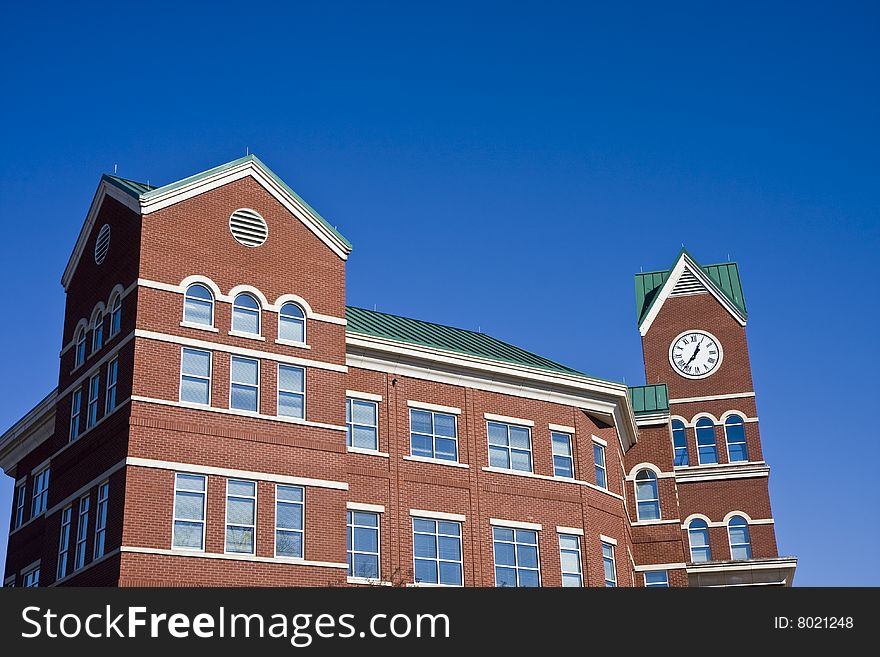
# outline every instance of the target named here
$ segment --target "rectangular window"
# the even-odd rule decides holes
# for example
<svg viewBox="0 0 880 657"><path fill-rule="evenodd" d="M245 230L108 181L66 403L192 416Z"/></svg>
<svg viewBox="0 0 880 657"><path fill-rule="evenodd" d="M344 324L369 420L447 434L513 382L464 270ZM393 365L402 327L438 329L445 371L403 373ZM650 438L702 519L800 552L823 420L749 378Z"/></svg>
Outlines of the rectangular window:
<svg viewBox="0 0 880 657"><path fill-rule="evenodd" d="M596 486L607 490L607 477L605 461L605 447L595 442L593 444L595 467Z"/></svg>
<svg viewBox="0 0 880 657"><path fill-rule="evenodd" d="M210 405L211 372L211 363L212 357L211 352L186 348L182 348L181 367L180 401L205 405Z"/></svg>
<svg viewBox="0 0 880 657"><path fill-rule="evenodd" d="M417 518L413 518L413 536L414 578L416 583L426 583L453 586L463 586L463 563L462 554L461 523L457 522Z"/></svg>
<svg viewBox="0 0 880 657"><path fill-rule="evenodd" d="M572 442L570 435L562 433L553 432L551 435L554 472L555 477L574 478L574 472Z"/></svg>
<svg viewBox="0 0 880 657"><path fill-rule="evenodd" d="M103 556L105 551L105 545L107 518L109 487L109 483L105 482L98 487L95 528L94 553L94 560Z"/></svg>
<svg viewBox="0 0 880 657"><path fill-rule="evenodd" d="M489 466L505 469L528 472L532 472L532 457L530 429L526 427L490 421L488 424Z"/></svg>
<svg viewBox="0 0 880 657"><path fill-rule="evenodd" d="M303 546L304 538L304 491L303 487L276 485L275 536L275 556L303 558L304 552Z"/></svg>
<svg viewBox="0 0 880 657"><path fill-rule="evenodd" d="M667 571L663 570L664 571L646 571L644 574L645 587L664 587L662 588L669 587Z"/></svg>
<svg viewBox="0 0 880 657"><path fill-rule="evenodd" d="M15 514L13 524L13 528L16 529L22 526L24 522L25 509L26 503L26 481L16 487L16 498Z"/></svg>
<svg viewBox="0 0 880 657"><path fill-rule="evenodd" d="M23 575L23 587L39 587L40 573L40 569L41 568L37 567Z"/></svg>
<svg viewBox="0 0 880 657"><path fill-rule="evenodd" d="M114 359L108 364L107 377L107 385L105 403L105 415L115 410L117 401L116 394L118 375L118 359Z"/></svg>
<svg viewBox="0 0 880 657"><path fill-rule="evenodd" d="M615 554L615 549L614 545L603 541L601 544L602 546L602 551L604 570L604 582L606 587L616 587L617 585Z"/></svg>
<svg viewBox="0 0 880 657"><path fill-rule="evenodd" d="M85 565L86 555L86 543L88 532L88 520L90 504L90 500L89 495L84 495L79 502L76 547L75 548L75 555L74 572L80 569Z"/></svg>
<svg viewBox="0 0 880 657"><path fill-rule="evenodd" d="M374 401L346 398L346 416L347 446L376 451L378 450L378 403Z"/></svg>
<svg viewBox="0 0 880 657"><path fill-rule="evenodd" d="M103 345L103 314L101 314L95 321L93 328L92 353L94 353L101 349Z"/></svg>
<svg viewBox="0 0 880 657"><path fill-rule="evenodd" d="M410 409L411 435L411 455L453 461L458 461L457 442L457 421L455 415L418 409Z"/></svg>
<svg viewBox="0 0 880 657"><path fill-rule="evenodd" d="M563 534L559 534L560 557L563 587L583 587L582 565L580 547L580 541L578 535Z"/></svg>
<svg viewBox="0 0 880 657"><path fill-rule="evenodd" d="M347 515L347 546L348 576L352 577L378 580L380 576L379 555L379 513L348 510Z"/></svg>
<svg viewBox="0 0 880 657"><path fill-rule="evenodd" d="M80 430L81 407L82 393L81 388L73 392L71 400L70 431L69 436L69 440L72 441L78 437Z"/></svg>
<svg viewBox="0 0 880 657"><path fill-rule="evenodd" d="M206 491L206 476L176 473L175 480L172 548L195 550L204 550Z"/></svg>
<svg viewBox="0 0 880 657"><path fill-rule="evenodd" d="M100 374L94 374L89 381L89 391L86 428L90 428L97 423L98 404L98 400L100 385Z"/></svg>
<svg viewBox="0 0 880 657"><path fill-rule="evenodd" d="M32 500L31 518L35 517L46 510L47 506L48 491L50 475L50 469L47 467L35 476L33 485Z"/></svg>
<svg viewBox="0 0 880 657"><path fill-rule="evenodd" d="M250 481L229 479L227 483L226 514L226 534L225 549L226 553L247 554L255 554L256 504L256 482Z"/></svg>
<svg viewBox="0 0 880 657"><path fill-rule="evenodd" d="M278 364L278 386L277 415L282 416L304 419L305 415L304 409L305 401L305 370L300 367Z"/></svg>
<svg viewBox="0 0 880 657"><path fill-rule="evenodd" d="M494 556L496 587L540 587L540 572L537 535L537 531L500 527L493 527Z"/></svg>
<svg viewBox="0 0 880 657"><path fill-rule="evenodd" d="M56 580L62 579L67 575L70 544L70 534L72 518L72 506L67 506L61 513L61 523L59 541L59 547L57 563Z"/></svg>
<svg viewBox="0 0 880 657"><path fill-rule="evenodd" d="M230 390L230 408L247 411L258 412L259 406L259 361L254 359L232 356L231 361Z"/></svg>

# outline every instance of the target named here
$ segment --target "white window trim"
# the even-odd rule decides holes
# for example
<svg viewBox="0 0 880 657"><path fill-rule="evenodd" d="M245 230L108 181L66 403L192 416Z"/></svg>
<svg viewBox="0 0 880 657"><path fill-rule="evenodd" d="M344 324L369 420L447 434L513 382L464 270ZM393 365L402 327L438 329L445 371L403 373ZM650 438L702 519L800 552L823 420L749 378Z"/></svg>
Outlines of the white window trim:
<svg viewBox="0 0 880 657"><path fill-rule="evenodd" d="M98 404L100 389L100 370L89 377L88 384L88 398L86 410L86 429L90 429L96 425L100 418L98 416ZM93 421L91 410L94 403L95 417ZM95 396L92 398L93 390ZM97 385L93 384L97 380Z"/></svg>
<svg viewBox="0 0 880 657"><path fill-rule="evenodd" d="M584 536L585 534L583 529L579 528L561 526L557 526L556 530L558 534L574 535L579 536Z"/></svg>
<svg viewBox="0 0 880 657"><path fill-rule="evenodd" d="M308 369L302 366L278 362L276 368L276 417L286 420L298 420L306 423L307 409ZM282 415L278 413L278 403L279 397L282 392L293 394L301 394L303 399L303 414L301 418L289 415ZM293 390L283 389L280 388L280 372L282 367L298 368L302 370L303 374L303 388L301 392Z"/></svg>
<svg viewBox="0 0 880 657"><path fill-rule="evenodd" d="M281 338L277 338L274 342L277 344L291 347L310 350L312 347L305 343L301 343Z"/></svg>
<svg viewBox="0 0 880 657"><path fill-rule="evenodd" d="M279 304L276 314L277 322L276 326L277 330L277 336L276 343L305 348L310 348L308 345L308 313L301 304L291 299L287 299ZM283 338L280 338L282 321L282 311L283 306L289 303L298 307L303 314L302 320L303 332L303 341L296 341Z"/></svg>
<svg viewBox="0 0 880 657"><path fill-rule="evenodd" d="M71 546L70 542L73 516L73 506L68 504L61 512L60 523L58 554L56 561L56 580L60 580L67 576L70 564L70 550ZM60 569L62 558L66 554L65 572L61 573ZM64 514L69 512L68 521L64 523ZM66 529L66 537L65 534L65 527Z"/></svg>
<svg viewBox="0 0 880 657"><path fill-rule="evenodd" d="M488 413L484 413L484 419L488 421L510 424L523 426L531 428L535 426L534 421L526 419Z"/></svg>
<svg viewBox="0 0 880 657"><path fill-rule="evenodd" d="M389 458L390 456L388 453L364 448L355 447L346 445L347 452L357 454L380 457L385 458Z"/></svg>
<svg viewBox="0 0 880 657"><path fill-rule="evenodd" d="M607 441L606 441L599 437L595 435L591 435L591 438L592 442L596 443L605 448L607 448L608 444Z"/></svg>
<svg viewBox="0 0 880 657"><path fill-rule="evenodd" d="M347 579L348 583L379 585L391 585L391 583L382 581L382 533L381 526L384 510L384 506L381 507L383 511L379 511L367 510L363 508L349 508L348 504L361 504L359 503L347 503L346 524L346 532L348 532L349 524L347 519L348 513L365 512L377 515L377 525L375 528L377 535L377 550L375 554L377 559L377 578L365 578L357 576L347 575ZM354 532L356 527L362 527L364 526L352 524L352 549L347 551L346 557L348 561L348 552L354 553L373 554L354 550ZM360 505L363 506L373 506L378 507L382 505ZM346 570L348 567L348 563L346 563ZM374 529L370 527L367 529Z"/></svg>
<svg viewBox="0 0 880 657"><path fill-rule="evenodd" d="M548 429L553 432L565 433L573 435L576 434L576 428L564 425L549 423L548 425Z"/></svg>
<svg viewBox="0 0 880 657"><path fill-rule="evenodd" d="M258 482L254 480L233 479L229 477L226 481L224 524L224 554L242 555L249 556L256 556L256 552L258 516ZM254 512L253 525L248 525L236 523L233 526L253 529L253 539L251 552L244 552L230 551L228 543L227 531L230 524L228 516L230 492L229 491L229 485L233 482L254 484L254 494L252 497L238 494L232 496L244 499L253 499L254 507Z"/></svg>
<svg viewBox="0 0 880 657"><path fill-rule="evenodd" d="M93 550L92 559L93 561L102 557L106 551L106 538L107 522L109 515L109 481L105 481L98 485L97 490L97 497L95 509L95 527L93 541ZM97 554L98 546L98 537L103 532L104 544L101 555ZM104 518L104 523L102 527L100 524L101 515L100 511L102 503L105 505ZM103 488L105 497L101 498Z"/></svg>
<svg viewBox="0 0 880 657"><path fill-rule="evenodd" d="M109 361L107 367L107 373L105 391L105 416L114 411L118 403L118 398L116 401L113 408L109 408L110 395L111 387L113 390L115 394L117 392L119 371L119 364L118 355ZM116 364L115 377L111 386L111 378L110 374L114 364Z"/></svg>
<svg viewBox="0 0 880 657"><path fill-rule="evenodd" d="M417 457L434 461L446 461L450 463L458 463L460 456L460 448L458 430L459 420L457 415L452 413L454 424L455 459L444 459L436 457L428 457L412 454L412 437L414 433L412 423L412 410L427 412L431 413L432 421L432 431L431 435L433 452L437 454L436 445L436 438L450 439L448 436L438 436L434 431L434 414L451 414L446 411L409 406L410 412L408 413L409 425L409 447L410 451L408 456L413 457ZM428 435L419 432L420 435Z"/></svg>
<svg viewBox="0 0 880 657"><path fill-rule="evenodd" d="M462 520L439 519L435 517L423 516L417 516L413 514L411 508L410 512L411 520L411 533L413 544L412 554L413 572L413 579L415 579L416 563L417 558L428 561L431 560L437 564L437 576L438 582L434 583L429 583L413 582L413 586L424 586L440 588L460 588L465 586L464 551L464 542ZM433 559L425 557L417 557L415 550L415 520L419 519L428 520L437 520L454 522L459 525L459 534L458 536L461 559L457 561L440 558L439 545L439 526L433 534L437 542L437 555ZM457 563L459 567L461 575L461 584L444 584L440 582L440 562L451 563ZM426 532L417 532L421 534L426 534Z"/></svg>
<svg viewBox="0 0 880 657"><path fill-rule="evenodd" d="M87 560L88 556L87 551L88 525L88 521L91 511L90 492L87 492L79 498L76 506L77 510L77 532L74 547L74 560L72 572L77 572L82 569L88 564ZM79 564L79 547L82 543L83 550L82 564ZM86 503L85 513L83 513L83 502ZM86 525L83 528L83 519ZM82 532L82 540L79 539Z"/></svg>
<svg viewBox="0 0 880 657"><path fill-rule="evenodd" d="M182 327L188 328L216 333L219 333L219 329L213 326L204 325L196 323L183 321L178 324Z"/></svg>
<svg viewBox="0 0 880 657"><path fill-rule="evenodd" d="M603 490L608 490L608 479L607 456L607 447L600 442L596 441L594 436L593 442L594 444L593 448L594 474L596 469L600 469L604 472L605 485L603 486L596 482L596 487ZM600 466L595 459L595 446L598 446L602 450L603 462Z"/></svg>
<svg viewBox="0 0 880 657"><path fill-rule="evenodd" d="M13 530L19 529L26 523L25 518L27 506L27 489L26 480L24 477L21 481L16 483L14 490L15 500L15 504L13 522ZM21 510L21 520L17 519Z"/></svg>
<svg viewBox="0 0 880 657"><path fill-rule="evenodd" d="M647 573L661 572L665 574L666 578L666 582L665 587L669 587L669 575L667 570L663 569L652 569L648 570L642 571L643 575L643 584L645 588L663 588L663 585L653 584L649 585L647 581Z"/></svg>
<svg viewBox="0 0 880 657"><path fill-rule="evenodd" d="M81 427L82 409L82 391L80 387L79 389L73 391L71 395L71 410L68 442L72 442L78 439L82 433ZM74 426L76 427L76 432L74 435ZM76 424L74 425L74 418L76 420ZM76 409L76 413L74 413L74 409Z"/></svg>
<svg viewBox="0 0 880 657"><path fill-rule="evenodd" d="M470 465L462 462L418 456L408 455L402 456L402 460L437 465L447 466L466 469L470 468ZM507 472L505 469L503 472Z"/></svg>
<svg viewBox="0 0 880 657"><path fill-rule="evenodd" d="M430 403L411 400L407 400L407 407L416 409L456 415L460 415L462 411L457 407L448 406Z"/></svg>
<svg viewBox="0 0 880 657"><path fill-rule="evenodd" d="M564 581L565 575L578 575L580 579L580 588L584 587L585 583L583 558L582 541L583 532L578 533L566 532L559 532L559 527L557 527L558 542L560 558L560 573L564 587ZM573 537L577 542L577 550L579 569L577 573L567 572L562 568L562 536Z"/></svg>
<svg viewBox="0 0 880 657"><path fill-rule="evenodd" d="M532 523L522 523L506 521L498 521L498 524L491 522L496 519L490 519L490 525L508 529L522 529L536 532L536 542L537 568L521 567L518 562L518 556L513 568L516 572L517 588L519 588L519 570L537 571L538 579L538 588L542 587L543 581L541 566L540 533L540 525L524 526ZM494 532L494 529L490 534L492 538L493 550L493 574L496 588L498 586L497 569L499 565L497 561ZM520 545L516 540L516 536L514 534L513 546ZM509 568L512 567L503 565L499 567ZM508 541L502 541L506 543L511 543Z"/></svg>
<svg viewBox="0 0 880 657"><path fill-rule="evenodd" d="M194 348L192 347L182 346L180 350L179 388L178 393L178 402L197 407L211 407L212 399L213 377L213 352L209 350ZM193 351L200 351L209 355L209 369L207 378L208 386L208 398L207 403L203 404L196 402L182 401L182 389L184 373L184 354L186 350ZM192 377L195 378L203 379L206 377Z"/></svg>
<svg viewBox="0 0 880 657"><path fill-rule="evenodd" d="M274 488L274 507L273 511L274 519L273 546L273 555L275 559L284 560L305 559L306 517L306 487L301 485L296 486L287 484L281 484L275 483ZM278 543L277 536L279 529L282 531L292 531L278 527L278 503L296 504L297 503L278 499L278 486L289 488L300 488L302 491L302 501L299 503L302 508L302 529L300 530L302 535L301 546L302 557L279 556L277 553L277 547ZM256 528L254 545L256 546Z"/></svg>
<svg viewBox="0 0 880 657"><path fill-rule="evenodd" d="M228 331L228 335L241 338L265 342L266 340L265 336L234 330Z"/></svg>
<svg viewBox="0 0 880 657"><path fill-rule="evenodd" d="M173 482L172 515L171 549L176 552L204 553L206 550L206 536L207 514L208 492L208 478L207 474L190 472L183 470L174 472ZM202 477L205 483L202 495L202 533L201 548L175 546L175 528L178 519L176 515L177 475L182 475L197 476ZM179 519L185 522L193 522L192 520L184 519ZM225 523L224 525L224 545L225 543Z"/></svg>
<svg viewBox="0 0 880 657"><path fill-rule="evenodd" d="M531 427L526 425L519 425L498 419L491 419L486 417L486 437L487 461L490 465L482 469L487 471L508 472L520 474L535 474L534 448L532 432L533 422ZM526 471L512 468L502 468L491 465L491 449L492 445L489 439L489 422L505 424L508 426L508 445L506 446L508 453L511 466L513 462L511 454L513 449L510 445L510 427L514 426L527 429L529 436L529 442L530 470ZM495 418L500 418L504 416L492 416ZM505 447L500 445L495 445L495 447ZM516 451L522 451L518 447ZM509 420L513 418L506 418Z"/></svg>
<svg viewBox="0 0 880 657"><path fill-rule="evenodd" d="M575 460L575 447L573 434L556 430L551 430L551 455L554 477L557 478L567 480L577 480L577 473ZM570 453L567 457L571 462L572 475L570 476L560 475L556 474L556 470L555 457L557 456L553 451L553 443L556 435L565 436L568 440L568 444ZM564 457L566 455L559 455Z"/></svg>
<svg viewBox="0 0 880 657"><path fill-rule="evenodd" d="M660 500L659 480L655 472L646 468L640 471L646 470L654 475L653 481L656 492L656 497L648 500L640 500L638 496L638 482L636 478L638 474L633 478L633 490L636 503L636 508L637 522L642 523L658 523L663 520L662 507ZM656 502L658 511L658 518L642 520L640 512L640 504L644 502Z"/></svg>
<svg viewBox="0 0 880 657"><path fill-rule="evenodd" d="M381 514L385 512L385 505L380 505L367 503L353 502L346 502L346 509L350 511L358 511Z"/></svg>
<svg viewBox="0 0 880 657"><path fill-rule="evenodd" d="M362 403L370 403L375 404L375 412L376 422L375 426L376 436L376 449L372 450L368 448L361 448L346 444L348 451L358 453L362 450L365 453L377 455L386 453L380 451L381 440L380 439L380 422L379 401L372 399L367 399L355 397L350 398L346 396L346 406L350 406L349 401L358 401ZM355 422L346 418L345 426L346 430L346 440L348 440L349 432L349 425L352 425L351 438L353 441L354 437L353 425L357 425L365 427L371 426ZM353 419L353 410L351 415Z"/></svg>
<svg viewBox="0 0 880 657"><path fill-rule="evenodd" d="M372 401L380 403L383 401L382 395L357 391L353 390L346 390L346 397L365 401Z"/></svg>
<svg viewBox="0 0 880 657"><path fill-rule="evenodd" d="M617 546L618 543L616 539L607 536L600 533L599 537L601 542L605 542L615 546Z"/></svg>
<svg viewBox="0 0 880 657"><path fill-rule="evenodd" d="M408 510L411 517L419 517L428 519L457 522L462 523L466 522L466 515L453 513L432 511L420 509L414 509L412 508Z"/></svg>
<svg viewBox="0 0 880 657"><path fill-rule="evenodd" d="M216 315L217 292L213 285L201 280L191 280L181 289L181 296L183 297L182 310L182 321L180 325L186 327L219 332L219 329L215 328ZM188 288L194 285L199 285L206 288L211 296L211 324L209 325L192 322L186 320L186 306L189 298L188 293ZM205 302L206 300L195 297L192 298L200 302Z"/></svg>
<svg viewBox="0 0 880 657"><path fill-rule="evenodd" d="M608 541L606 536L601 542L611 547L611 562L613 567L612 570L614 576L613 582L615 588L619 586L618 576L616 570L616 560L617 542L609 540ZM608 579L606 577L604 567L606 557L603 550L602 556L603 570L603 586L607 586Z"/></svg>
<svg viewBox="0 0 880 657"><path fill-rule="evenodd" d="M542 524L527 522L508 520L504 519L490 518L489 522L490 526L495 526L516 529L530 530L539 532L543 530Z"/></svg>
<svg viewBox="0 0 880 657"><path fill-rule="evenodd" d="M261 361L258 359L234 355L230 356L229 385L229 399L228 406L230 410L236 410L253 413L260 414L261 402ZM245 409L232 407L232 395L233 385L238 385L249 388L256 387L256 409ZM234 381L232 373L233 369L233 364L236 359L240 361L249 361L256 364L256 385ZM305 396L303 392L304 402Z"/></svg>

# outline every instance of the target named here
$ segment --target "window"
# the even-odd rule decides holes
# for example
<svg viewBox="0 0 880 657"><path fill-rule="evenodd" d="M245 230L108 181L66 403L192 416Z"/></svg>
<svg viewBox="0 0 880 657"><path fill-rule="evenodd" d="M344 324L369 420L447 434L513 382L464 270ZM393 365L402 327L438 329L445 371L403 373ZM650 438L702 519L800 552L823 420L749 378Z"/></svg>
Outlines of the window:
<svg viewBox="0 0 880 657"><path fill-rule="evenodd" d="M659 499L657 477L655 473L647 469L638 472L635 479L635 490L637 505L637 517L639 521L652 520L661 520L661 513Z"/></svg>
<svg viewBox="0 0 880 657"><path fill-rule="evenodd" d="M249 554L255 554L256 500L256 483L252 481L232 480L227 480L226 521L226 536L225 549L226 553Z"/></svg>
<svg viewBox="0 0 880 657"><path fill-rule="evenodd" d="M728 523L728 532L731 556L732 560L746 560L751 559L752 555L750 541L750 535L747 521L743 516L732 516Z"/></svg>
<svg viewBox="0 0 880 657"><path fill-rule="evenodd" d="M117 295L111 303L109 337L111 338L118 334L121 329L121 296Z"/></svg>
<svg viewBox="0 0 880 657"><path fill-rule="evenodd" d="M15 514L13 524L15 529L22 526L24 522L24 518L26 501L26 482L23 482L16 487L16 498Z"/></svg>
<svg viewBox="0 0 880 657"><path fill-rule="evenodd" d="M61 523L59 541L59 547L57 563L56 580L60 580L67 575L70 544L70 535L72 516L72 506L67 506L61 513Z"/></svg>
<svg viewBox="0 0 880 657"><path fill-rule="evenodd" d="M206 405L210 405L211 371L211 352L186 348L182 348L182 354L180 396L180 401Z"/></svg>
<svg viewBox="0 0 880 657"><path fill-rule="evenodd" d="M280 416L300 418L304 418L305 388L305 369L298 367L279 364L278 369L278 390L277 413Z"/></svg>
<svg viewBox="0 0 880 657"><path fill-rule="evenodd" d="M88 519L90 503L90 499L88 495L84 495L79 501L79 506L75 555L74 572L80 569L85 565L86 553L86 543L88 531Z"/></svg>
<svg viewBox="0 0 880 657"><path fill-rule="evenodd" d="M107 519L109 488L109 483L105 482L98 487L95 528L94 555L94 559L99 559L105 554L105 546Z"/></svg>
<svg viewBox="0 0 880 657"><path fill-rule="evenodd" d="M348 576L352 577L378 580L380 575L379 558L379 513L348 510L347 515L347 542Z"/></svg>
<svg viewBox="0 0 880 657"><path fill-rule="evenodd" d="M231 356L230 399L229 407L233 409L258 412L259 406L259 360L235 356Z"/></svg>
<svg viewBox="0 0 880 657"><path fill-rule="evenodd" d="M660 571L648 571L644 572L644 579L645 587L652 588L650 587L663 588L669 587L667 571L664 570Z"/></svg>
<svg viewBox="0 0 880 657"><path fill-rule="evenodd" d="M97 422L98 402L98 398L100 386L100 374L94 374L89 381L89 393L87 410L86 427L87 429L93 427Z"/></svg>
<svg viewBox="0 0 880 657"><path fill-rule="evenodd" d="M23 587L38 587L40 578L40 569L41 568L37 567L23 575Z"/></svg>
<svg viewBox="0 0 880 657"><path fill-rule="evenodd" d="M567 434L552 432L551 437L554 472L554 476L569 478L574 478L573 452L571 436Z"/></svg>
<svg viewBox="0 0 880 657"><path fill-rule="evenodd" d="M518 529L502 527L493 527L494 556L496 587L540 587L540 571L538 549L537 532L533 530Z"/></svg>
<svg viewBox="0 0 880 657"><path fill-rule="evenodd" d="M72 393L71 404L70 429L69 440L72 441L78 437L80 430L81 405L82 393L81 388Z"/></svg>
<svg viewBox="0 0 880 657"><path fill-rule="evenodd" d="M252 295L245 293L241 293L236 296L233 303L232 326L232 331L254 335L260 335L260 307L258 302Z"/></svg>
<svg viewBox="0 0 880 657"><path fill-rule="evenodd" d="M725 421L724 427L728 453L728 458L729 462L741 462L749 460L746 440L744 420L738 415L731 415Z"/></svg>
<svg viewBox="0 0 880 657"><path fill-rule="evenodd" d="M461 527L459 522L417 518L413 518L413 536L414 578L415 582L453 586L461 586L463 582Z"/></svg>
<svg viewBox="0 0 880 657"><path fill-rule="evenodd" d="M205 286L201 284L192 284L187 289L185 294L184 303L183 321L186 323L210 327L213 327L214 321L214 297L210 290Z"/></svg>
<svg viewBox="0 0 880 657"><path fill-rule="evenodd" d="M278 337L282 340L299 343L305 343L306 339L305 332L305 315L303 309L297 304L290 302L283 305L279 313L279 320Z"/></svg>
<svg viewBox="0 0 880 657"><path fill-rule="evenodd" d="M378 402L346 398L346 414L347 446L370 450L378 451Z"/></svg>
<svg viewBox="0 0 880 657"><path fill-rule="evenodd" d="M115 410L117 401L116 394L118 375L118 358L114 358L108 365L107 376L107 386L105 402L105 415Z"/></svg>
<svg viewBox="0 0 880 657"><path fill-rule="evenodd" d="M78 330L76 339L75 356L75 367L82 365L85 361L86 357L86 330L84 326Z"/></svg>
<svg viewBox="0 0 880 657"><path fill-rule="evenodd" d="M206 491L206 477L202 475L194 475L177 473L175 477L175 487L173 517L172 548L195 550L204 550Z"/></svg>
<svg viewBox="0 0 880 657"><path fill-rule="evenodd" d="M688 536L691 555L691 560L693 563L712 561L709 539L708 525L703 519L693 519L688 526Z"/></svg>
<svg viewBox="0 0 880 657"><path fill-rule="evenodd" d="M457 419L455 415L419 409L410 409L411 441L411 455L416 456L453 461L458 461L457 442Z"/></svg>
<svg viewBox="0 0 880 657"><path fill-rule="evenodd" d="M95 317L93 321L92 334L92 353L94 353L101 349L103 345L103 322L104 316L103 312L99 312Z"/></svg>
<svg viewBox="0 0 880 657"><path fill-rule="evenodd" d="M33 485L32 500L31 518L35 517L46 510L47 506L48 491L50 475L50 468L45 468L35 476Z"/></svg>
<svg viewBox="0 0 880 657"><path fill-rule="evenodd" d="M498 468L528 472L532 472L532 458L530 428L495 422L488 422L489 465Z"/></svg>
<svg viewBox="0 0 880 657"><path fill-rule="evenodd" d="M275 534L275 556L298 558L303 558L304 552L304 491L303 487L276 485Z"/></svg>
<svg viewBox="0 0 880 657"><path fill-rule="evenodd" d="M601 543L602 551L604 571L604 583L605 587L616 587L617 583L615 553L615 545L604 541Z"/></svg>
<svg viewBox="0 0 880 657"><path fill-rule="evenodd" d="M607 476L605 464L605 450L604 446L594 442L593 445L595 468L596 485L603 489L607 489Z"/></svg>
<svg viewBox="0 0 880 657"><path fill-rule="evenodd" d="M672 421L672 430L674 450L674 466L685 466L689 465L689 460L685 424L680 420L676 419Z"/></svg>
<svg viewBox="0 0 880 657"><path fill-rule="evenodd" d="M699 463L702 464L715 464L718 462L717 455L716 441L714 424L711 419L703 417L699 419L696 424L696 429Z"/></svg>
<svg viewBox="0 0 880 657"><path fill-rule="evenodd" d="M575 535L563 534L559 534L560 553L560 557L563 587L582 587L583 583L582 566L579 537Z"/></svg>

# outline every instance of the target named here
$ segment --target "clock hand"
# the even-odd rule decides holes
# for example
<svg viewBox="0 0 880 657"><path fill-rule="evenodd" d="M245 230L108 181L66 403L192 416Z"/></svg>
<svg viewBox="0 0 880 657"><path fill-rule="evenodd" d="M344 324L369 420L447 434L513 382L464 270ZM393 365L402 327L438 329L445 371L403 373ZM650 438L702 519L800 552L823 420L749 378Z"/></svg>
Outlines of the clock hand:
<svg viewBox="0 0 880 657"><path fill-rule="evenodd" d="M686 366L690 364L696 357L700 350L701 344L704 338L702 338L698 344L693 354L686 364Z"/></svg>

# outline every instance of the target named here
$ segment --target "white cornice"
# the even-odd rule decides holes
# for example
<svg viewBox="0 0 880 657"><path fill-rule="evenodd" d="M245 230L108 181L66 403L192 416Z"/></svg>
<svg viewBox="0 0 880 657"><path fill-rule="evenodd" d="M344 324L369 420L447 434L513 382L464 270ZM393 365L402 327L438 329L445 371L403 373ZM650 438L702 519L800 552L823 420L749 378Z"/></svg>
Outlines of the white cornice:
<svg viewBox="0 0 880 657"><path fill-rule="evenodd" d="M0 437L0 467L8 474L15 465L27 454L54 434L55 422L55 406L57 398L57 389L50 393Z"/></svg>
<svg viewBox="0 0 880 657"><path fill-rule="evenodd" d="M769 477L770 467L765 462L746 462L744 463L720 464L689 466L676 466L674 475L678 484L694 482L746 478Z"/></svg>

